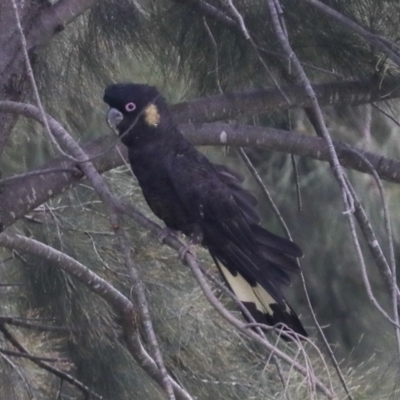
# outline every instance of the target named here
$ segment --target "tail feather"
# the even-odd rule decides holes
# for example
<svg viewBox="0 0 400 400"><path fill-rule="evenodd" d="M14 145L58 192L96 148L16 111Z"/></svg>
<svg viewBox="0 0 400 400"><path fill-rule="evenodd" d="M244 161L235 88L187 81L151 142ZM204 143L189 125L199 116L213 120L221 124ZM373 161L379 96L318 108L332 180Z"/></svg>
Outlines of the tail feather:
<svg viewBox="0 0 400 400"><path fill-rule="evenodd" d="M218 224L213 220L202 222L203 234L203 245L207 247L222 275L230 288L251 314L255 321L271 326L281 324L301 335L308 336L297 316L285 300L281 286L290 284L290 278L289 273L299 272L299 267L295 259L302 256L302 251L295 243L269 232L260 226L260 218L257 206L258 202L254 194L244 189L241 185L243 178L237 173L222 165L215 165L216 171L220 179L230 190L230 199L237 207L238 211L234 218L227 212L220 212L227 217ZM288 341L290 336L283 335Z"/></svg>
<svg viewBox="0 0 400 400"><path fill-rule="evenodd" d="M286 284L290 279L286 273L272 265L265 269L265 260L263 265L258 265L260 258L253 255L246 254L237 247L231 244L229 248L209 249L210 252L214 259L217 260L228 269L233 276L240 275L252 288L259 284L278 302L283 303L283 296L282 292L275 283Z"/></svg>
<svg viewBox="0 0 400 400"><path fill-rule="evenodd" d="M254 225L252 224L257 225L261 222L261 218L256 208L243 196L241 196L241 194L236 192L232 192L236 201L236 202L240 208L241 212L243 213L249 224Z"/></svg>
<svg viewBox="0 0 400 400"><path fill-rule="evenodd" d="M263 246L270 248L292 257L299 258L303 256L302 250L293 242L278 236L268 231L259 225L251 225L251 229L258 243Z"/></svg>
<svg viewBox="0 0 400 400"><path fill-rule="evenodd" d="M299 334L307 337L307 334L298 317L284 299L283 304L279 304L263 287L256 283L253 287L239 273L233 274L221 263L217 263L218 268L229 286L241 303L245 306L256 322L272 326L279 324L283 324L291 330ZM286 340L290 339L285 335L281 336ZM285 326L282 330L285 331Z"/></svg>
<svg viewBox="0 0 400 400"><path fill-rule="evenodd" d="M295 259L289 257L283 254L273 250L269 248L260 247L259 251L263 257L265 259L276 265L280 268L288 272L293 273L299 273L300 269L298 264Z"/></svg>

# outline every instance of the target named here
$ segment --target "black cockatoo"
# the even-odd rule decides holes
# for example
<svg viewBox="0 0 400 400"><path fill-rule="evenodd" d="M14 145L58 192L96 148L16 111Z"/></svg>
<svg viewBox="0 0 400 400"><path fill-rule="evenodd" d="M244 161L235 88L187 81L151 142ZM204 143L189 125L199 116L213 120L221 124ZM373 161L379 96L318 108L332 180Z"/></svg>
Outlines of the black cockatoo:
<svg viewBox="0 0 400 400"><path fill-rule="evenodd" d="M286 301L281 287L290 283L289 272L298 272L299 268L295 259L302 256L302 251L295 243L275 235L260 226L260 219L256 208L257 200L253 194L243 188L241 176L225 166L212 163L183 137L173 119L166 102L155 87L141 84L124 83L107 86L103 99L110 107L107 116L109 125L118 130L122 143L128 147L130 164L150 208L170 229L180 231L207 248L229 287L246 307L257 322L269 325L283 324L283 336L290 339L285 333L286 327L303 336L308 336L296 314Z"/></svg>

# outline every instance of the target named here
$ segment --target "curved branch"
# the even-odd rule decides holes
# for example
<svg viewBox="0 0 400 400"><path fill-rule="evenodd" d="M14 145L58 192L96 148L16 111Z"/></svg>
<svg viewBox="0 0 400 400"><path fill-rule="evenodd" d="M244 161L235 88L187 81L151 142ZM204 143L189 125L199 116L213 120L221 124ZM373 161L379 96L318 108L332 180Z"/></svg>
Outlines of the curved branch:
<svg viewBox="0 0 400 400"><path fill-rule="evenodd" d="M234 317L220 302L215 296L205 279L203 275L196 259L191 253L187 252L184 258L192 271L202 290L208 300L229 323L245 335L261 345L266 349L290 365L300 373L307 377L307 369L299 363L270 343L264 338L253 331L248 329L248 324ZM162 237L163 229L158 225L149 219L138 211L130 204L115 198L114 203L117 209L131 218L144 228L148 230L153 237L158 238ZM171 234L163 238L162 242L178 252L182 251L184 244ZM330 400L335 398L329 389L315 376L315 384Z"/></svg>
<svg viewBox="0 0 400 400"><path fill-rule="evenodd" d="M163 388L163 375L158 368L152 357L146 352L140 340L140 336L137 327L137 313L131 301L107 282L78 261L71 257L47 245L36 240L18 235L7 235L1 232L0 237L0 246L33 254L46 259L81 282L92 291L108 302L123 319L122 328L127 347L131 354L143 369ZM170 376L171 385L173 387L176 398L180 400L191 400L191 398L185 390Z"/></svg>
<svg viewBox="0 0 400 400"><path fill-rule="evenodd" d="M22 252L32 253L53 263L66 272L81 282L92 291L104 299L120 313L130 312L134 313L134 308L130 300L117 290L113 286L93 272L88 268L73 258L64 253L42 243L36 240L18 235L7 235L3 233L0 236L0 246L18 250Z"/></svg>

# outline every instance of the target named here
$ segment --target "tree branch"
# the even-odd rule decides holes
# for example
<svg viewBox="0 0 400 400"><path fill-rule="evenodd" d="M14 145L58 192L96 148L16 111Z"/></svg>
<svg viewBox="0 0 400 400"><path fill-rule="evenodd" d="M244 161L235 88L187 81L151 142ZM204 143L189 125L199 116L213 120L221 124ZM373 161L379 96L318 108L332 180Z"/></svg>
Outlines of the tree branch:
<svg viewBox="0 0 400 400"><path fill-rule="evenodd" d="M246 125L234 126L229 124L218 123L214 124L190 124L180 125L180 129L194 145L247 146L262 148L268 150L294 154L323 161L329 161L327 147L323 140L294 132ZM81 181L83 177L83 173L73 172L43 176L35 173L41 171L56 168L76 168L76 163L68 159L61 157L44 164L27 177L8 182L7 185L0 185L0 230L12 225L15 221L42 204L50 198L54 197L69 189ZM115 138L107 135L88 143L82 147L88 157L92 159L98 154L102 155L92 160L97 170L102 173L122 165L121 154L126 155L126 146L118 145L105 154L104 149L109 149ZM400 183L400 161L383 157L377 154L357 149L355 150L365 156L373 166L382 180L396 183ZM355 148L341 142L333 141L341 164L345 167L366 173L370 173L365 164L353 154ZM18 198L18 203L14 200Z"/></svg>
<svg viewBox="0 0 400 400"><path fill-rule="evenodd" d="M243 125L234 125L222 123L215 123L211 124L186 124L180 126L181 130L190 141L196 145L237 146L245 146L261 148L266 150L275 151L293 154L305 157L329 162L329 157L328 148L324 140L320 138L313 137L299 133L264 127ZM368 167L352 152L356 151L364 156L373 166L379 175L381 179L391 182L400 183L400 162L394 159L386 158L375 153L368 152L339 141L333 141L339 159L342 166L364 173L370 173Z"/></svg>
<svg viewBox="0 0 400 400"><path fill-rule="evenodd" d="M348 18L342 14L331 8L327 5L317 0L301 0L313 6L326 15L330 17L335 19L343 24L347 27L355 32L362 37L369 43L384 53L388 57L392 60L400 67L400 56L389 47L388 46L388 40L386 39L382 40L379 36L375 35L366 29L356 22Z"/></svg>
<svg viewBox="0 0 400 400"><path fill-rule="evenodd" d="M30 359L30 360L34 361L55 362L64 362L69 361L68 359L64 358L53 358L49 357L37 356L25 353L13 351L11 350L0 348L0 353L11 356Z"/></svg>
<svg viewBox="0 0 400 400"><path fill-rule="evenodd" d="M282 96L279 90L275 88L267 88L227 93L220 95L205 97L180 103L171 107L176 121L180 123L189 122L212 122L222 120L235 119L239 116L246 115L253 115L263 113L269 113L288 108L288 103ZM380 101L386 101L400 97L400 77L388 77L381 81L376 79L316 84L312 85L320 106L339 105L348 105L355 106ZM311 106L311 101L301 86L290 85L280 87L291 103L290 108L306 108Z"/></svg>
<svg viewBox="0 0 400 400"><path fill-rule="evenodd" d="M206 281L202 273L195 257L190 253L186 252L185 260L191 269L203 292L208 300L229 323L245 335L261 345L266 349L290 365L307 378L309 371L299 363L253 331L248 329L248 324L234 317L220 302L215 296ZM133 219L150 232L153 237L158 238L162 236L163 230L162 228L139 212L130 204L115 198L115 205L117 209ZM179 253L185 247L176 237L169 235L163 239L164 243ZM331 392L318 378L314 376L316 386L330 399L336 398ZM297 337L292 338L296 341Z"/></svg>
<svg viewBox="0 0 400 400"><path fill-rule="evenodd" d="M41 332L51 332L68 333L71 331L68 328L59 326L53 326L37 324L33 324L28 322L26 322L21 319L13 317L4 316L0 316L0 324L7 324L17 326L28 329Z"/></svg>
<svg viewBox="0 0 400 400"><path fill-rule="evenodd" d="M88 387L78 380L71 375L55 367L48 364L43 361L31 356L29 352L27 351L4 325L0 324L0 330L3 334L7 341L9 341L20 353L24 355L41 368L45 370L76 387L88 396L90 396L96 399L101 399L103 397L94 392Z"/></svg>
<svg viewBox="0 0 400 400"><path fill-rule="evenodd" d="M62 31L69 24L95 4L99 0L60 0L50 7L45 8L40 14L36 20L32 30L27 37L27 49L29 50L39 45L42 45L51 39L56 34Z"/></svg>
<svg viewBox="0 0 400 400"><path fill-rule="evenodd" d="M38 241L18 235L7 235L1 232L0 237L0 246L24 252L30 253L47 260L57 267L61 269L81 282L93 292L98 295L114 308L117 313L122 316L123 321L122 325L124 337L126 339L127 347L133 357L146 372L163 388L163 376L154 361L147 353L141 344L137 321L137 313L133 305L127 297L126 297L106 281L94 273L81 263L69 256L57 250ZM170 377L170 381L174 390L175 397L180 400L191 400L190 396ZM23 351L19 347L18 351Z"/></svg>

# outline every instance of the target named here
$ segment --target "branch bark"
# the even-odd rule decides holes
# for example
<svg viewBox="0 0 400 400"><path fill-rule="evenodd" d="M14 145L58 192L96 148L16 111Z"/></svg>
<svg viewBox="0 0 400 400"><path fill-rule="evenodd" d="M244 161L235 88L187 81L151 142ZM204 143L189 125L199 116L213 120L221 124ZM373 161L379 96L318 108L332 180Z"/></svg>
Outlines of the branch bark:
<svg viewBox="0 0 400 400"><path fill-rule="evenodd" d="M21 252L27 252L46 259L58 268L63 270L81 282L92 291L108 302L123 319L122 328L127 347L131 354L145 371L163 388L163 376L153 359L149 356L141 344L137 321L136 311L130 300L117 290L113 286L90 270L87 267L71 257L57 250L38 241L18 235L7 235L3 233L0 236L0 246L17 250ZM170 379L176 398L180 400L191 400L191 398L183 388L171 378ZM20 352L25 350L19 348Z"/></svg>
<svg viewBox="0 0 400 400"><path fill-rule="evenodd" d="M177 104L171 107L176 121L180 123L189 122L211 122L223 120L235 119L239 116L273 112L288 108L287 102L282 96L279 90L275 88L266 88L268 89L251 90L201 98ZM355 106L380 101L386 101L400 97L400 78L391 77L380 81L376 79L318 84L312 85L320 106L339 105L348 105ZM311 106L311 101L301 86L282 86L281 88L290 101L290 108L306 108Z"/></svg>
<svg viewBox="0 0 400 400"><path fill-rule="evenodd" d="M217 124L188 124L180 125L180 129L194 145L249 146L288 153L323 161L329 161L327 147L323 140L294 132L246 125L236 126L221 123ZM13 180L4 185L0 184L0 228L4 229L49 199L62 193L79 183L83 179L83 174L78 172L65 172L57 174L34 175L30 174L17 180ZM122 144L110 149L110 144L115 143L115 138L108 135L85 144L83 149L89 158L96 157L92 161L98 171L102 173L122 165L123 161L120 154L126 155L126 148ZM400 183L400 161L383 157L357 148L358 153L363 154L371 163L382 179L391 182ZM354 156L353 148L344 143L335 141L334 144L341 164L345 167L366 173L370 172L358 157ZM76 163L64 157L53 160L39 167L36 171L58 168L70 169L75 167Z"/></svg>
<svg viewBox="0 0 400 400"><path fill-rule="evenodd" d="M27 48L31 59L35 58L43 45L89 8L98 0L62 0L52 5L48 2L30 1L23 2L23 6L17 7L21 22L27 42ZM21 49L21 39L18 31L11 1L1 1L0 24L0 98L16 101L23 101L30 92L26 67ZM2 114L0 116L0 155L5 146L17 119L17 115Z"/></svg>

